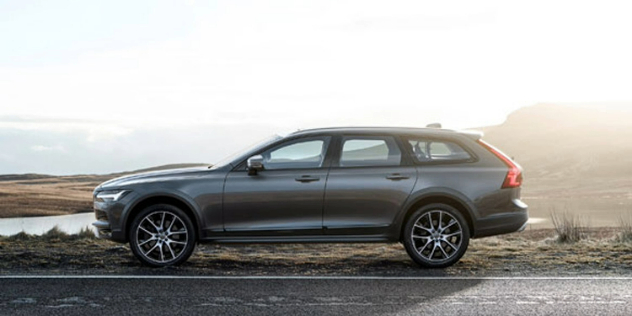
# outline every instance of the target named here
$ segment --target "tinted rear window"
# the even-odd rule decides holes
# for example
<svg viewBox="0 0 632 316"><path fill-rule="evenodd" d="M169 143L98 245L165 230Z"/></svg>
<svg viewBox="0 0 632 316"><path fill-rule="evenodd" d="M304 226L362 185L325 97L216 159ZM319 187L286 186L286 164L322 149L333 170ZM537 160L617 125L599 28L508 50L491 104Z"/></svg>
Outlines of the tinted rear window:
<svg viewBox="0 0 632 316"><path fill-rule="evenodd" d="M454 142L439 140L432 140L420 138L409 138L407 141L410 146L415 160L419 162L444 162L466 161L472 159L472 156L462 147Z"/></svg>
<svg viewBox="0 0 632 316"><path fill-rule="evenodd" d="M342 167L378 166L393 166L400 165L402 156L400 150L395 141L392 137L345 137L343 140L342 152L339 164Z"/></svg>

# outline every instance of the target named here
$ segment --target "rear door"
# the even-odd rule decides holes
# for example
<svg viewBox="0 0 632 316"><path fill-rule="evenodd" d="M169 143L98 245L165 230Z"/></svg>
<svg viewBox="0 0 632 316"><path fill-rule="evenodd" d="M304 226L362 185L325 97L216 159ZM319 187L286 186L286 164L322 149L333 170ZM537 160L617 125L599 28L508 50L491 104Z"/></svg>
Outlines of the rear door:
<svg viewBox="0 0 632 316"><path fill-rule="evenodd" d="M399 140L395 137L386 135L371 136L361 135L342 135L336 143L337 149L329 174L325 194L325 205L323 213L323 224L326 234L341 235L370 234L380 234L385 233L406 201L414 186L417 176L416 169L405 155Z"/></svg>

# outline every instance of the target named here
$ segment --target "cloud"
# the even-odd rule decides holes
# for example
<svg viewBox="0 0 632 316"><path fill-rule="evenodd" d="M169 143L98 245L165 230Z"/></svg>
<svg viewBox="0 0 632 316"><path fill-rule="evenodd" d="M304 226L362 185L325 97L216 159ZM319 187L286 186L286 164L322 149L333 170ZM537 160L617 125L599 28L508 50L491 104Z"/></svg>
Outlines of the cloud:
<svg viewBox="0 0 632 316"><path fill-rule="evenodd" d="M100 121L65 118L44 117L36 116L0 116L0 129L4 129L18 131L34 131L62 133L74 133L85 134L87 142L93 142L115 138L127 135L133 132L134 128L110 121ZM59 146L47 146L37 145L30 148L34 151L63 151L63 147Z"/></svg>
<svg viewBox="0 0 632 316"><path fill-rule="evenodd" d="M490 24L495 22L496 17L493 12L484 12L475 14L460 16L439 16L417 15L404 16L382 17L374 17L358 19L351 24L348 25L344 28L350 30L357 29L364 30L401 31L412 30L410 31L429 30L435 31L438 30L445 30L466 29L481 24Z"/></svg>
<svg viewBox="0 0 632 316"><path fill-rule="evenodd" d="M48 152L52 151L65 152L65 150L63 146L55 145L57 146L55 146L36 145L32 146L31 145L30 149L35 152Z"/></svg>
<svg viewBox="0 0 632 316"><path fill-rule="evenodd" d="M247 123L247 128L242 124L197 124L171 126L167 123L161 128L140 126L134 129L123 126L109 125L105 130L102 125L79 124L69 128L63 128L51 122L32 128L21 126L0 126L0 174L37 173L62 175L75 174L101 174L132 170L174 163L214 163L231 154L278 131L275 127L263 122L252 121ZM18 124L31 123L27 120Z"/></svg>
<svg viewBox="0 0 632 316"><path fill-rule="evenodd" d="M70 173L119 171L173 162L212 162L273 132L315 127L372 125L417 127L439 121L449 129L499 124L512 110L541 101L570 102L631 99L632 47L624 39L632 26L629 5L595 5L532 0L527 4L489 0L448 2L434 1L285 1L170 2L146 12L146 4L126 1L125 6L87 2L61 10L58 4L38 6L19 5L23 11L0 10L9 31L1 33L13 49L0 51L0 113L0 172L23 172Z"/></svg>

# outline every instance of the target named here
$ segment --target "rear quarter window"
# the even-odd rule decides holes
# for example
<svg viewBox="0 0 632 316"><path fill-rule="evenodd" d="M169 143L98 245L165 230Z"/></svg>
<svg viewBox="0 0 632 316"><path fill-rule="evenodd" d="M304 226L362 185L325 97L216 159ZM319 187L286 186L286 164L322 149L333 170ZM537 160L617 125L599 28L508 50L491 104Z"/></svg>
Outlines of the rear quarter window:
<svg viewBox="0 0 632 316"><path fill-rule="evenodd" d="M472 160L472 155L460 145L454 142L441 140L434 140L419 138L411 138L406 140L412 153L413 159L418 162L463 162Z"/></svg>

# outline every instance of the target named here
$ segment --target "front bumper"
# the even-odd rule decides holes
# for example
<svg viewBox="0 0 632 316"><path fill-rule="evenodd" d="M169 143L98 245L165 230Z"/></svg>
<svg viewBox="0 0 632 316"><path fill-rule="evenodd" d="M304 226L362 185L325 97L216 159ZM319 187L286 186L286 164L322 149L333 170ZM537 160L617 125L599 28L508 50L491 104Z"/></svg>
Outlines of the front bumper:
<svg viewBox="0 0 632 316"><path fill-rule="evenodd" d="M130 194L117 202L101 202L94 200L93 205L96 221L92 224L96 229L98 238L107 239L118 242L126 242L127 240L124 230L123 221L123 214L125 213L126 207L132 194Z"/></svg>

